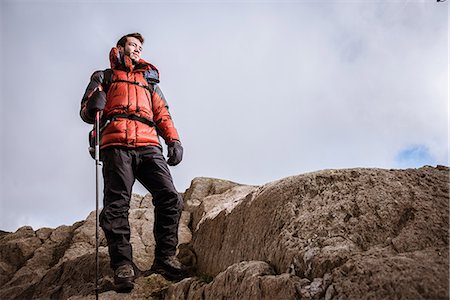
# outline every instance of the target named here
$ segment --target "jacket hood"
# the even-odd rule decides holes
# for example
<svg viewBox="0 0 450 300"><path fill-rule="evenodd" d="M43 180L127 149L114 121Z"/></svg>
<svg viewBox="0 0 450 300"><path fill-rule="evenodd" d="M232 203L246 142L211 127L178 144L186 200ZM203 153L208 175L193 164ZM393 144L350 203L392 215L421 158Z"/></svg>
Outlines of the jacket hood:
<svg viewBox="0 0 450 300"><path fill-rule="evenodd" d="M115 46L111 50L109 55L110 63L112 69L116 69L128 71L155 71L157 72L159 78L159 72L157 68L155 66L148 62L142 59L140 59L137 63L133 65L131 58L128 56L124 56L122 60L119 51Z"/></svg>

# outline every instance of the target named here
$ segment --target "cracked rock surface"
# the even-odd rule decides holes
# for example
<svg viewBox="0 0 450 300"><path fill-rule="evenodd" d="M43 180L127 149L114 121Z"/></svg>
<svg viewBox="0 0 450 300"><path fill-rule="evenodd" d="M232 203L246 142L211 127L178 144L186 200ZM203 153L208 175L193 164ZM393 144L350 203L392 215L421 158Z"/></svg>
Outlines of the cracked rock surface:
<svg viewBox="0 0 450 300"><path fill-rule="evenodd" d="M179 295L181 289L187 299L208 299L207 293L222 274L231 272L229 268L243 262L258 261L267 263L274 270L272 275L257 274L259 289L267 276L290 276L284 280L276 279L280 286L271 288L273 293L260 292L255 299L277 299L278 291L289 291L294 299L387 299L391 298L424 299L448 299L449 259L448 255L449 207L449 168L441 166L435 168L427 166L419 169L396 170L364 169L327 170L289 177L258 187L251 187L237 199L229 196L236 194L236 186L219 195L206 196L201 204L191 211L193 215L202 216L193 230L192 247L197 256L197 273L216 278L205 287L194 280L189 288L186 282L178 283L172 289ZM222 290L223 295L227 295L227 289L237 291L230 299L240 299L239 287L229 280L230 285ZM248 285L248 291L256 287ZM224 208L219 212L220 202Z"/></svg>
<svg viewBox="0 0 450 300"><path fill-rule="evenodd" d="M180 230L179 258L195 268L194 275L179 282L170 282L156 274L138 280L132 293L125 295L112 292L112 278L104 238L100 247L101 269L101 299L384 299L449 299L449 169L443 166L433 167L426 166L418 169L394 170L361 168L337 170L326 170L289 177L260 186L247 186L224 180L209 178L195 178L183 196L185 204ZM30 227L22 227L14 233L0 233L0 299L95 299L93 285L94 271L95 213L84 221L54 229L44 228L35 231ZM147 269L152 264L154 245L152 234L153 213L150 196L133 195L130 214L134 261L141 270Z"/></svg>

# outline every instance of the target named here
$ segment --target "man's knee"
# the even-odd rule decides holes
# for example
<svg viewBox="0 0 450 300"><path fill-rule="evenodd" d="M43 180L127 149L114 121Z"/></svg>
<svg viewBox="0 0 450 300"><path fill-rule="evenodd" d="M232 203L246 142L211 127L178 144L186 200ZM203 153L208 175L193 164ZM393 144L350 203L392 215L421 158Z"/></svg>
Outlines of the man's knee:
<svg viewBox="0 0 450 300"><path fill-rule="evenodd" d="M128 205L123 207L109 206L105 206L100 214L100 225L104 231L109 232L115 234L128 234L130 230L129 221L128 222L129 209Z"/></svg>
<svg viewBox="0 0 450 300"><path fill-rule="evenodd" d="M167 190L163 193L158 194L154 197L153 202L154 205L157 210L169 210L176 213L181 213L181 212L183 208L183 201L181 195L175 190Z"/></svg>

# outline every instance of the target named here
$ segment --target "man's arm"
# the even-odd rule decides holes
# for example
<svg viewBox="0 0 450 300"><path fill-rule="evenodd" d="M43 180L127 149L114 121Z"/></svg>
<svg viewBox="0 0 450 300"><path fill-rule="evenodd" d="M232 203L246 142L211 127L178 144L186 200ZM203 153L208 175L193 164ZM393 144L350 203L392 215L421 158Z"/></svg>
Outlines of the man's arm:
<svg viewBox="0 0 450 300"><path fill-rule="evenodd" d="M95 121L95 114L97 110L103 110L106 103L106 95L103 89L102 84L104 80L104 71L95 71L92 76L89 83L83 96L81 103L80 115L83 120L84 121L92 125Z"/></svg>
<svg viewBox="0 0 450 300"><path fill-rule="evenodd" d="M180 163L182 159L183 155L183 148L179 137L169 112L169 108L164 96L160 88L155 83L153 90L152 97L154 117L154 121L159 130L161 135L165 141L168 147L168 158L167 162L169 166L174 166Z"/></svg>
<svg viewBox="0 0 450 300"><path fill-rule="evenodd" d="M180 139L169 111L169 108L166 100L159 86L155 84L153 89L152 98L152 105L154 116L154 121L167 145L171 143L176 142L180 143Z"/></svg>

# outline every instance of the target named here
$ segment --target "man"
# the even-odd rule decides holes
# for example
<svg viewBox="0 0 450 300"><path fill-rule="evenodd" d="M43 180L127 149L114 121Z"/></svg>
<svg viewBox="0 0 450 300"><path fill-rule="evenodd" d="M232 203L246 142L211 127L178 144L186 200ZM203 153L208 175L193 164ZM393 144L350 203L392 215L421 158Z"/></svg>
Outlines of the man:
<svg viewBox="0 0 450 300"><path fill-rule="evenodd" d="M80 114L82 119L89 124L94 123L97 111L101 111L101 134L100 139L101 159L103 163L104 190L103 209L100 215L100 224L107 240L111 266L114 271L114 279L117 291L131 291L135 275L130 239L130 228L128 218L129 207L133 184L136 178L152 193L155 210L154 236L156 241L155 256L152 270L160 273L170 279L181 279L184 275L184 268L175 256L178 240L177 235L182 206L182 200L174 186L168 166L176 166L182 159L183 149L163 95L157 84L159 80L159 73L156 67L141 58L143 38L138 32L122 36L110 53L111 69L94 72L82 100ZM168 147L168 161L164 159L158 133L164 140Z"/></svg>

